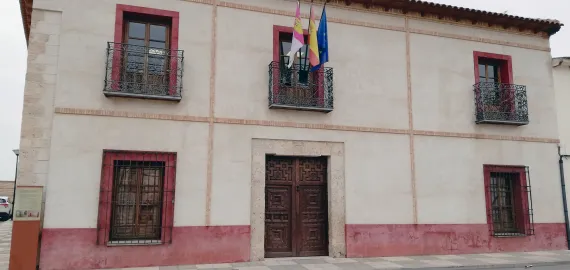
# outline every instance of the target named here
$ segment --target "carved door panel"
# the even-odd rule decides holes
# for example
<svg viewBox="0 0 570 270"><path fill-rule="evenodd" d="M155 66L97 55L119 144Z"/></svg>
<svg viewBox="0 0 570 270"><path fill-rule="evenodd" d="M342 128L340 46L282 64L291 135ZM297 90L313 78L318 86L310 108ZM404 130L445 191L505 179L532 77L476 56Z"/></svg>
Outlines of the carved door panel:
<svg viewBox="0 0 570 270"><path fill-rule="evenodd" d="M267 156L266 167L265 212L265 257L307 256L328 255L328 224L327 191L326 181L327 177L327 158L302 158Z"/></svg>
<svg viewBox="0 0 570 270"><path fill-rule="evenodd" d="M291 158L268 156L266 163L266 178L265 201L265 251L266 257L283 257L294 256L293 225L294 179L296 173L295 164L295 160Z"/></svg>
<svg viewBox="0 0 570 270"><path fill-rule="evenodd" d="M327 188L326 184L327 174L327 158L301 158L299 161L299 167L298 184L297 188L298 192L298 201L299 215L297 219L298 224L299 242L298 256L321 256L328 255L328 225Z"/></svg>

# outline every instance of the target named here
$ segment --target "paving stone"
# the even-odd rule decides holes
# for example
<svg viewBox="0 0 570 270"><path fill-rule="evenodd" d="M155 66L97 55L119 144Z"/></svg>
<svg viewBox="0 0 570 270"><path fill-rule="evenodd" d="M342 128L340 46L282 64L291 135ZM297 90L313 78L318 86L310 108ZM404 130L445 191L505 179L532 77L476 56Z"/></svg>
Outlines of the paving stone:
<svg viewBox="0 0 570 270"><path fill-rule="evenodd" d="M223 264L205 264L197 265L197 268L200 269L221 269L232 268L231 264L225 263Z"/></svg>
<svg viewBox="0 0 570 270"><path fill-rule="evenodd" d="M375 262L367 262L366 264L370 266L375 269L395 269L402 268L402 266L401 265L386 261L379 261Z"/></svg>
<svg viewBox="0 0 570 270"><path fill-rule="evenodd" d="M318 258L320 259L298 259L292 260L295 262L299 264L325 264L327 263L324 258L322 259Z"/></svg>
<svg viewBox="0 0 570 270"><path fill-rule="evenodd" d="M244 266L240 267L235 267L232 269L245 270L272 270L267 266Z"/></svg>
<svg viewBox="0 0 570 270"><path fill-rule="evenodd" d="M295 261L289 260L279 260L269 259L265 261L262 262L266 265L269 266L288 265L298 265Z"/></svg>
<svg viewBox="0 0 570 270"><path fill-rule="evenodd" d="M301 265L297 264L293 264L289 265L277 265L267 266L272 270L306 270L306 268Z"/></svg>
<svg viewBox="0 0 570 270"><path fill-rule="evenodd" d="M232 268L246 267L255 266L265 266L266 264L264 262L260 261L255 261L253 262L249 262L233 263L231 264Z"/></svg>
<svg viewBox="0 0 570 270"><path fill-rule="evenodd" d="M333 264L341 269L362 270L371 270L375 268L373 266L363 263L335 263Z"/></svg>
<svg viewBox="0 0 570 270"><path fill-rule="evenodd" d="M178 266L162 266L157 269L161 270L178 270Z"/></svg>
<svg viewBox="0 0 570 270"><path fill-rule="evenodd" d="M159 270L177 270L179 269L178 266L163 266L159 267Z"/></svg>
<svg viewBox="0 0 570 270"><path fill-rule="evenodd" d="M322 264L303 264L302 266L309 270L337 270L342 269L337 266L332 264L324 263Z"/></svg>

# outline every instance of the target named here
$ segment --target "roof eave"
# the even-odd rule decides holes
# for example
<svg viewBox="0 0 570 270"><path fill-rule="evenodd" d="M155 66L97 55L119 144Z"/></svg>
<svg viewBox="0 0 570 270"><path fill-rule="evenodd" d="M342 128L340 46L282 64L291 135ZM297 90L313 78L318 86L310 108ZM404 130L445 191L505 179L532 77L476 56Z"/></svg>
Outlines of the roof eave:
<svg viewBox="0 0 570 270"><path fill-rule="evenodd" d="M33 0L19 0L23 26L24 27L24 31L25 37L27 44L29 44L29 39L31 23L31 19L33 3Z"/></svg>
<svg viewBox="0 0 570 270"><path fill-rule="evenodd" d="M411 12L417 12L424 16L428 13L440 17L450 17L456 20L469 20L474 23L481 22L487 23L490 25L498 25L506 28L513 27L517 28L521 31L531 31L535 33L544 32L549 36L553 35L560 30L563 24L556 20L539 19L529 18L500 13L491 12L455 6L447 5L418 0L336 0L343 2L347 5L354 3L362 4L366 7L380 6L390 10L390 8L401 9L404 13ZM325 0L329 2L332 0Z"/></svg>

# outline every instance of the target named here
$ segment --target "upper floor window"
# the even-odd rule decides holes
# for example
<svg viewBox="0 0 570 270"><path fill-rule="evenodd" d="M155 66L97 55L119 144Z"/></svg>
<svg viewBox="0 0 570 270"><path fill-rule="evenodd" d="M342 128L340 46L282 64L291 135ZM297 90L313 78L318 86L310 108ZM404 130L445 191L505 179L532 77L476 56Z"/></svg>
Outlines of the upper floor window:
<svg viewBox="0 0 570 270"><path fill-rule="evenodd" d="M289 55L293 35L291 27L274 26L274 33L273 42L274 48L273 61L269 66L270 79L269 100L270 108L279 108L309 110L328 112L332 111L333 105L333 97L332 93L333 83L333 72L332 68L322 67L318 70L311 72L311 67L309 61L308 34L304 33L305 44L299 51L295 52L294 57Z"/></svg>
<svg viewBox="0 0 570 270"><path fill-rule="evenodd" d="M126 42L128 46L125 51L122 74L121 75L127 91L134 92L148 90L152 93L163 95L168 95L169 89L169 72L168 65L169 58L166 51L170 35L170 27L171 21L139 16L128 14L130 19L125 22L124 30Z"/></svg>
<svg viewBox="0 0 570 270"><path fill-rule="evenodd" d="M494 86L502 82L501 77L501 62L493 59L481 58L479 61L479 83L485 83L492 84L494 88ZM498 86L497 89L499 91L491 91L490 96L489 103L498 106L501 102L502 91Z"/></svg>
<svg viewBox="0 0 570 270"><path fill-rule="evenodd" d="M528 124L528 112L526 94L526 86L513 84L512 56L478 52L474 52L475 76L476 83L474 84L476 113L476 123L483 123L523 125Z"/></svg>
<svg viewBox="0 0 570 270"><path fill-rule="evenodd" d="M308 55L309 53L307 44L308 40L308 36L304 34L305 44L296 54L292 59L287 55L291 49L292 33L279 32L279 56L280 64L281 68L287 68L291 61L293 61L293 68L296 72L287 73L285 72L281 73L282 77L281 78L282 82L286 85L290 85L295 81L306 86L309 82L310 67Z"/></svg>
<svg viewBox="0 0 570 270"><path fill-rule="evenodd" d="M177 100L181 99L183 67L183 51L178 50L178 40L179 16L177 12L122 5L117 5L117 14L115 34L115 42L108 44L106 84L104 91L105 95Z"/></svg>

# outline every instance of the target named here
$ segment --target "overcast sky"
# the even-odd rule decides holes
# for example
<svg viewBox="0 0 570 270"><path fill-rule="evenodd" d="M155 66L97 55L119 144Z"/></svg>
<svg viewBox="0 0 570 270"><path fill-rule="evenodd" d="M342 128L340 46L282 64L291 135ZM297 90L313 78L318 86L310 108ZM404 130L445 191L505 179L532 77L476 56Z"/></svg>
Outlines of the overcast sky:
<svg viewBox="0 0 570 270"><path fill-rule="evenodd" d="M0 36L2 40L0 44L0 132L0 180L13 180L16 160L13 150L19 147L20 125L21 119L27 52L18 0L2 0L0 4ZM506 12L510 14L528 17L558 19L569 26L551 38L552 53L554 57L563 56L570 56L570 7L570 0L435 0L434 2L480 9L497 12Z"/></svg>

